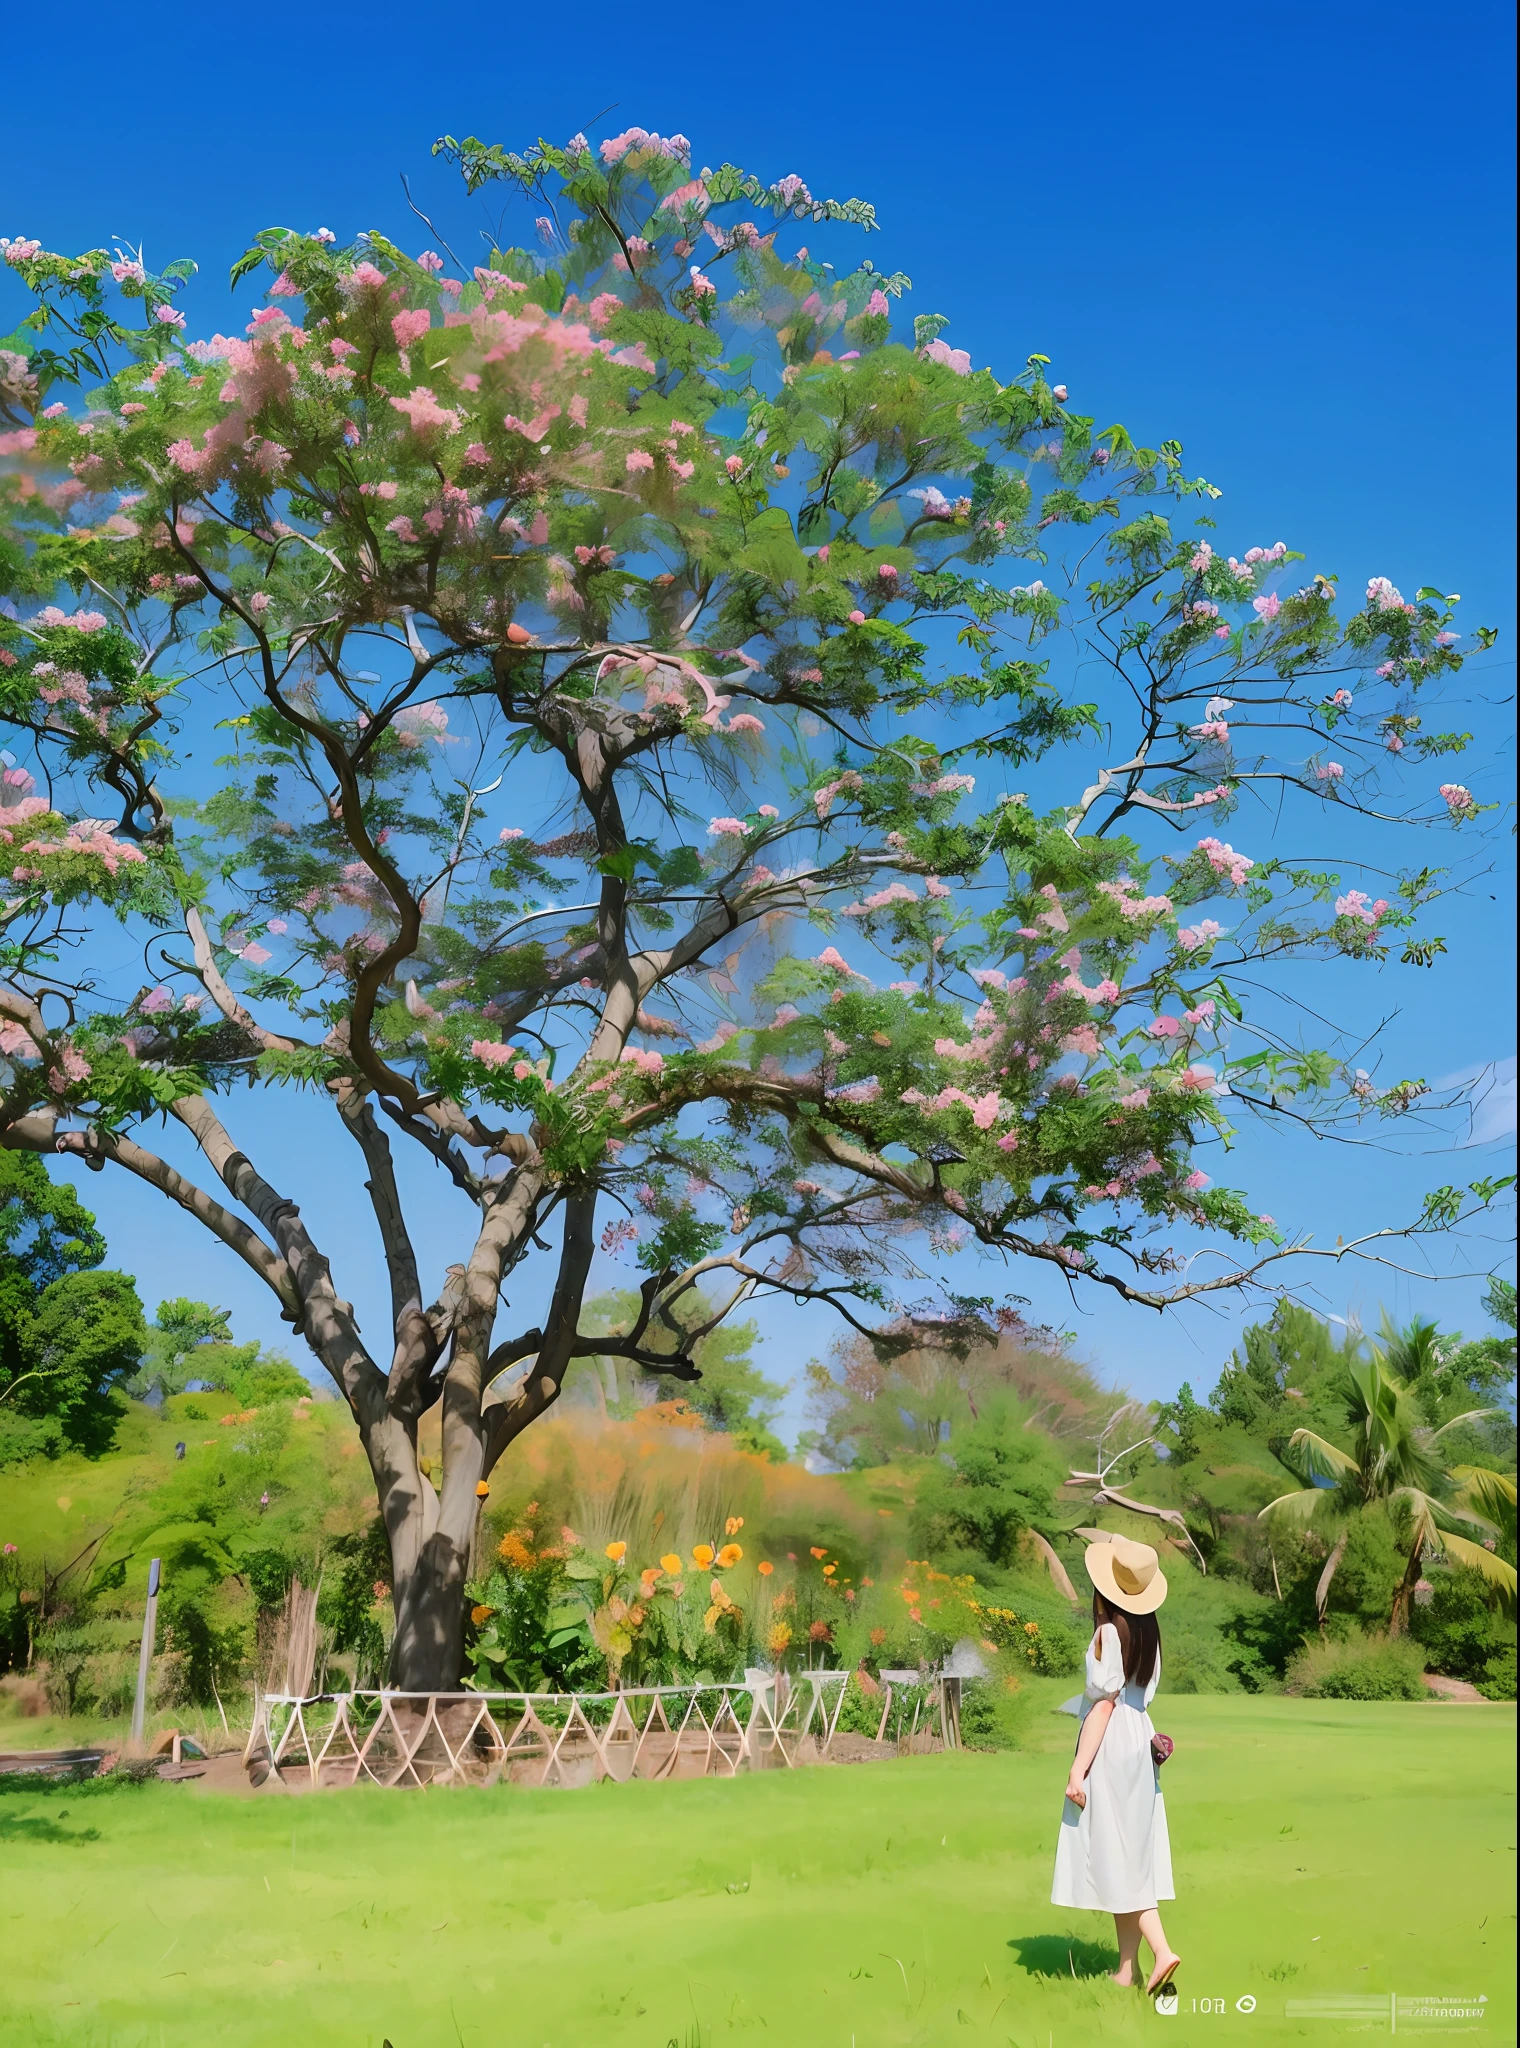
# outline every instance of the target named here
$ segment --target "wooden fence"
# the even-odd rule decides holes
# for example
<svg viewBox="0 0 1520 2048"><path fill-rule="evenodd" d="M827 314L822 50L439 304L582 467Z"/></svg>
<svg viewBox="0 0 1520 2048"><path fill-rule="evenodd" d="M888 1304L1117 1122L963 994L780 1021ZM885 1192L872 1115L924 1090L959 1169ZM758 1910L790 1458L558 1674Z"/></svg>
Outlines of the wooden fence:
<svg viewBox="0 0 1520 2048"><path fill-rule="evenodd" d="M533 1786L577 1787L604 1779L702 1777L917 1750L957 1746L955 1681L895 1672L883 1687L876 1736L842 1735L839 1726L849 1673L813 1670L796 1676L756 1674L743 1684L639 1688L600 1694L485 1692L418 1694L387 1690L315 1695L265 1694L258 1700L244 1760L257 1783L276 1770L283 1781L297 1787L508 1782Z"/></svg>

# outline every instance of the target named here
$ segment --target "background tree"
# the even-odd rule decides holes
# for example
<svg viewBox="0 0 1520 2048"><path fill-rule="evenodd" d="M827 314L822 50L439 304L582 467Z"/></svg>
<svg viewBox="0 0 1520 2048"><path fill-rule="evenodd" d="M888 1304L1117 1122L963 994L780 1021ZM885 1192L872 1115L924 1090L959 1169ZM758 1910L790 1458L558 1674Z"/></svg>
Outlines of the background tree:
<svg viewBox="0 0 1520 2048"><path fill-rule="evenodd" d="M693 175L686 139L628 132L521 152L443 138L470 191L497 182L536 217L541 252L495 247L484 265L271 228L233 269L268 283L242 334L187 340L177 297L190 265L151 274L132 250L53 254L23 236L0 251L37 302L3 358L4 566L16 617L0 624L0 711L25 759L5 773L4 1143L131 1174L185 1208L262 1278L351 1405L392 1544L397 1685L452 1685L462 1665L464 1575L492 1467L605 1340L580 1324L595 1244L636 1257L646 1276L619 1356L689 1380L675 1306L701 1285L729 1312L761 1292L830 1301L850 1320L991 1331L995 1304L923 1289L923 1262L967 1241L1151 1307L1275 1283L1283 1261L1385 1257L1397 1235L1453 1227L1501 1185L1435 1191L1420 1218L1344 1247L1311 1248L1196 1163L1234 1115L1342 1131L1411 1109L1425 1084L1350 1068L1346 1041L1296 1043L1261 1016L1242 1056L1230 1036L1283 965L1302 959L1433 962L1443 943L1417 921L1443 884L1426 865L1376 896L1310 861L1233 849L1219 831L1244 802L1470 826L1478 807L1431 763L1466 741L1427 722L1464 655L1451 598L1379 578L1346 603L1326 574L1297 583L1286 543L1215 550L1211 485L1187 475L1176 440L1151 449L1073 409L1038 354L1013 376L974 367L935 314L901 317L908 279L849 256L873 210L725 165ZM391 1276L391 1325L372 1349L299 1208L223 1116L233 1082L308 1087L350 1140ZM458 1264L425 1282L405 1222L415 1179L391 1143L438 1167L465 1202ZM60 971L110 912L145 935L159 979L136 988ZM543 1326L496 1329L506 1275L549 1246ZM210 789L179 758L190 729L230 732L227 779ZM442 1484L418 1467L418 1417L442 1401ZM1088 699L1051 672L1068 639L1101 685ZM161 1117L199 1148L193 1171L145 1141ZM1228 1254L1199 1271L1179 1251L1201 1233ZM1039 764L1050 808L1006 786Z"/></svg>
<svg viewBox="0 0 1520 2048"><path fill-rule="evenodd" d="M1313 1484L1278 1498L1261 1511L1263 1516L1305 1521L1327 1507L1344 1520L1315 1593L1322 1620L1328 1593L1347 1545L1349 1525L1343 1518L1381 1507L1401 1522L1407 1561L1393 1598L1389 1628L1394 1635L1407 1631L1410 1606L1424 1557L1440 1555L1481 1575L1496 1599L1514 1608L1516 1567L1496 1552L1497 1527L1474 1504L1481 1498L1487 1506L1501 1483L1497 1475L1450 1471L1442 1459L1444 1435L1473 1416L1465 1412L1437 1428L1429 1428L1410 1389L1392 1375L1382 1357L1349 1358L1339 1384L1351 1449L1345 1449L1305 1426L1293 1431L1285 1456L1331 1488L1334 1498L1327 1504L1323 1487Z"/></svg>
<svg viewBox="0 0 1520 2048"><path fill-rule="evenodd" d="M124 1390L137 1397L178 1393L194 1387L231 1392L246 1405L255 1406L267 1400L298 1399L311 1392L308 1382L282 1353L266 1351L256 1342L238 1345L232 1336L229 1311L183 1297L160 1302L154 1324L147 1329L143 1356L136 1371L124 1384Z"/></svg>
<svg viewBox="0 0 1520 2048"><path fill-rule="evenodd" d="M0 1151L0 1462L73 1448L97 1451L110 1441L118 1412L109 1395L136 1367L144 1339L144 1318L133 1280L123 1273L98 1270L107 1250L94 1218L68 1186L52 1183L38 1157Z"/></svg>
<svg viewBox="0 0 1520 2048"><path fill-rule="evenodd" d="M732 1436L742 1447L782 1460L788 1453L771 1426L786 1387L765 1377L752 1356L759 1330L752 1321L723 1320L708 1297L696 1292L679 1298L669 1317L650 1332L650 1346L689 1356L701 1377L685 1386L685 1400L710 1428ZM661 1374L612 1353L576 1368L567 1380L567 1392L595 1371L599 1397L617 1412L664 1396ZM625 1336L638 1319L642 1303L637 1293L617 1292L587 1302L582 1318L583 1331L593 1333L600 1327L613 1337Z"/></svg>

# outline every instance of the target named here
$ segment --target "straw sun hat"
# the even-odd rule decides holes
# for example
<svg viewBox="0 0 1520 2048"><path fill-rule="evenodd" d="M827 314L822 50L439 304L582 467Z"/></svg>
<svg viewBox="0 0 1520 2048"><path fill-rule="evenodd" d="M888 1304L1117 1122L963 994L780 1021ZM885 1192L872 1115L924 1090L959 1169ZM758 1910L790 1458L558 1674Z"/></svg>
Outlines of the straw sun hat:
<svg viewBox="0 0 1520 2048"><path fill-rule="evenodd" d="M1085 1568L1094 1585L1110 1603L1129 1613L1140 1615L1155 1612L1167 1597L1167 1583L1154 1548L1117 1534L1107 1535L1088 1544L1084 1557Z"/></svg>

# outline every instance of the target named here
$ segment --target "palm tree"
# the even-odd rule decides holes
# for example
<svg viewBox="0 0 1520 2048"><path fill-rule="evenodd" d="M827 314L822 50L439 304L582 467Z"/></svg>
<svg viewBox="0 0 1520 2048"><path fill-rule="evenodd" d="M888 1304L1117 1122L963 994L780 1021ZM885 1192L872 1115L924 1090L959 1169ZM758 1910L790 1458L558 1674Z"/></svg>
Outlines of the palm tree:
<svg viewBox="0 0 1520 2048"><path fill-rule="evenodd" d="M1513 1517L1514 1484L1471 1466L1448 1472L1441 1459L1440 1440L1448 1431L1494 1411L1476 1410L1452 1417L1439 1428L1429 1428L1407 1386L1389 1370L1386 1359L1376 1352L1369 1358L1349 1358L1339 1386L1353 1447L1348 1452L1306 1428L1295 1429L1287 1448L1303 1465L1311 1484L1280 1497L1262 1510L1260 1519L1277 1514L1304 1524L1326 1504L1344 1522L1316 1588L1316 1609L1322 1627L1329 1593L1350 1533L1350 1516L1377 1505L1409 1517L1409 1559L1393 1600L1389 1626L1393 1635L1404 1634L1423 1555L1434 1552L1479 1572L1502 1603L1514 1608L1517 1571L1482 1542L1499 1536L1496 1522L1483 1509L1501 1509L1506 1496Z"/></svg>

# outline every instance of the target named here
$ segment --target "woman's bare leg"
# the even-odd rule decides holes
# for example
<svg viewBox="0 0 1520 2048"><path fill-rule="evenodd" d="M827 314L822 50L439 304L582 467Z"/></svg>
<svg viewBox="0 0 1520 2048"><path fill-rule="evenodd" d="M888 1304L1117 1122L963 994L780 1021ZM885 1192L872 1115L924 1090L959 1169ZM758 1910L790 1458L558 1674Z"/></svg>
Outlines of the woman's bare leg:
<svg viewBox="0 0 1520 2048"><path fill-rule="evenodd" d="M1166 1970L1180 1960L1168 1942L1158 1911L1153 1908L1122 1917L1135 1923L1138 1954L1138 1940L1142 1938L1151 1949L1155 1960L1155 1967L1147 1983L1148 1990L1165 1974Z"/></svg>
<svg viewBox="0 0 1520 2048"><path fill-rule="evenodd" d="M1119 1967L1111 1980L1126 1988L1132 1987L1137 1981L1142 1916L1139 1912L1115 1913L1114 1918L1119 1951Z"/></svg>

